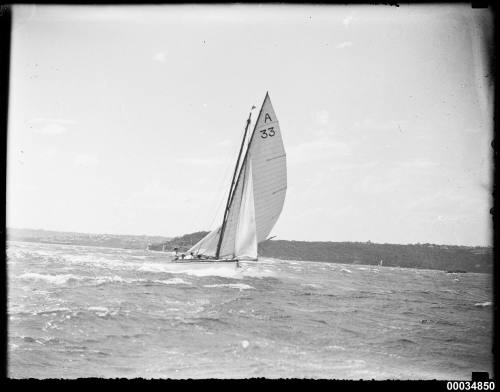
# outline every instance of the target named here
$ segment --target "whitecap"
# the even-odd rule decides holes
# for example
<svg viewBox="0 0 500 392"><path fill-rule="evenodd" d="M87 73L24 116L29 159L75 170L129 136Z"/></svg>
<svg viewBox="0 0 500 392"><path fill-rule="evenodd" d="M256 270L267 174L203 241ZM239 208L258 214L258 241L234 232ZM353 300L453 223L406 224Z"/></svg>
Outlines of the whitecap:
<svg viewBox="0 0 500 392"><path fill-rule="evenodd" d="M316 288L318 289L323 287L322 286L318 284L312 283L304 283L300 285L304 287Z"/></svg>
<svg viewBox="0 0 500 392"><path fill-rule="evenodd" d="M17 249L7 248L7 258L8 260L13 259L20 259L24 257L25 257L25 255L29 254L29 252L21 249Z"/></svg>
<svg viewBox="0 0 500 392"><path fill-rule="evenodd" d="M65 284L71 280L82 280L88 277L81 277L71 274L64 274L48 275L36 273L26 273L19 276L20 279L34 280L38 280L43 281L50 284L61 285Z"/></svg>
<svg viewBox="0 0 500 392"><path fill-rule="evenodd" d="M158 283L170 285L181 284L191 284L191 283L184 280L176 277L177 278L173 278L165 280L155 280L152 282Z"/></svg>
<svg viewBox="0 0 500 392"><path fill-rule="evenodd" d="M87 308L89 311L94 312L97 316L102 317L106 316L111 313L107 307L99 306L92 306Z"/></svg>
<svg viewBox="0 0 500 392"><path fill-rule="evenodd" d="M255 288L249 285L240 283L233 284L229 283L231 284L219 284L205 285L203 286L208 288L217 287L222 287L235 288L240 290L253 289Z"/></svg>
<svg viewBox="0 0 500 392"><path fill-rule="evenodd" d="M275 276L275 272L271 270L267 269L249 268L248 268L241 271L242 278L245 277L262 278L269 277L273 277Z"/></svg>
<svg viewBox="0 0 500 392"><path fill-rule="evenodd" d="M46 308L41 310L35 311L32 312L32 315L41 315L50 314L63 313L71 311L71 309L67 307L57 307L53 308Z"/></svg>
<svg viewBox="0 0 500 392"><path fill-rule="evenodd" d="M345 348L341 346L334 345L330 345L325 347L327 349L334 350L345 351Z"/></svg>
<svg viewBox="0 0 500 392"><path fill-rule="evenodd" d="M113 258L99 257L94 254L90 254L86 255L64 255L64 259L73 264L97 265L98 267L110 269L127 270L136 269L140 264L135 262L127 261L122 260Z"/></svg>
<svg viewBox="0 0 500 392"><path fill-rule="evenodd" d="M489 302L478 303L474 304L474 306L479 307L483 307L492 306L492 302L487 301Z"/></svg>
<svg viewBox="0 0 500 392"><path fill-rule="evenodd" d="M106 276L95 278L94 280L98 285L106 283L132 283L138 280L125 279L117 275L112 275L114 276Z"/></svg>
<svg viewBox="0 0 500 392"><path fill-rule="evenodd" d="M259 278L273 276L274 272L270 270L251 267L246 267L242 266L238 268L232 263L222 263L218 264L208 263L204 265L201 261L200 263L183 263L145 263L139 266L137 270L151 272L163 272L185 274L199 277L214 276L237 279L243 279L246 277L254 277Z"/></svg>

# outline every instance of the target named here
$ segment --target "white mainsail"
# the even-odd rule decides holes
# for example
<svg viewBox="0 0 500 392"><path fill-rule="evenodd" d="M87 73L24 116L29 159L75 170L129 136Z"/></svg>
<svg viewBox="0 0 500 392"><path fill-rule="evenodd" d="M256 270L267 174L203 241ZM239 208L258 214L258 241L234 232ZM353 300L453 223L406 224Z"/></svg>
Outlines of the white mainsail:
<svg viewBox="0 0 500 392"><path fill-rule="evenodd" d="M219 258L257 259L257 244L265 240L274 226L283 208L287 185L286 162L286 156L281 135L280 127L268 94L267 93L255 125L230 201L227 217L219 252ZM221 229L220 225L187 251L211 257L216 255Z"/></svg>
<svg viewBox="0 0 500 392"><path fill-rule="evenodd" d="M252 165L257 241L261 242L266 239L274 226L283 208L287 185L286 156L279 125L268 94L267 93L256 124L249 150L250 158Z"/></svg>

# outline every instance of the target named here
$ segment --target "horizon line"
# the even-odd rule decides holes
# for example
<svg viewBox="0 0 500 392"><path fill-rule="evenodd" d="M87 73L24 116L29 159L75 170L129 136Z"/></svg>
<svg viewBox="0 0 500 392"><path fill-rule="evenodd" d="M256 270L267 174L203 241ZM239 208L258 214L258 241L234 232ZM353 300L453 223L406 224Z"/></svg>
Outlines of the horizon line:
<svg viewBox="0 0 500 392"><path fill-rule="evenodd" d="M425 245L448 246L475 248L479 247L484 248L489 248L493 249L493 245L462 245L445 243L441 244L428 242L406 243L376 242L369 240L364 241L344 240L339 241L327 240L303 240L283 239L279 239L274 241L303 242L307 242L311 243L316 242L326 242L341 243L345 242L350 243L365 243L384 245ZM89 234L96 235L128 236L139 237L162 237L170 239L178 238L194 233L209 231L205 230L200 230L175 236L169 236L157 234L121 234L113 233L91 232L69 231L37 228L15 227L10 227L6 226L6 231L14 229L15 230L34 230L61 233ZM269 240L265 240L260 243L264 242Z"/></svg>

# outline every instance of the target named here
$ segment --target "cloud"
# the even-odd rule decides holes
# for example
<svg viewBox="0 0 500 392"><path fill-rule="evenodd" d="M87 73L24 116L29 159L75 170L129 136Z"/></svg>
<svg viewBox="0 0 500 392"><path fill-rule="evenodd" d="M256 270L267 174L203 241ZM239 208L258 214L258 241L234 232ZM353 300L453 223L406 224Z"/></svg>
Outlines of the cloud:
<svg viewBox="0 0 500 392"><path fill-rule="evenodd" d="M331 158L336 156L343 157L351 155L351 147L345 142L334 141L324 137L313 141L300 144L287 148L287 159L290 164L296 164L320 160L322 159Z"/></svg>
<svg viewBox="0 0 500 392"><path fill-rule="evenodd" d="M465 128L464 131L464 133L469 134L479 134L483 132L484 131L480 128Z"/></svg>
<svg viewBox="0 0 500 392"><path fill-rule="evenodd" d="M162 63L166 62L167 57L165 52L157 52L154 56L153 58L154 60Z"/></svg>
<svg viewBox="0 0 500 392"><path fill-rule="evenodd" d="M354 17L352 13L351 14L345 17L342 21L342 22L347 29L351 23L356 20L358 19Z"/></svg>
<svg viewBox="0 0 500 392"><path fill-rule="evenodd" d="M232 145L232 141L231 141L227 139L221 141L217 143L216 142L216 146L221 147L227 147Z"/></svg>
<svg viewBox="0 0 500 392"><path fill-rule="evenodd" d="M447 189L428 194L410 199L406 203L402 203L406 212L406 216L412 215L428 222L442 222L440 223L453 222L457 223L474 220L484 216L488 216L489 206L488 201L483 198L466 193L461 194L451 189Z"/></svg>
<svg viewBox="0 0 500 392"><path fill-rule="evenodd" d="M31 183L24 184L16 183L18 182L13 182L11 186L8 187L12 194L19 193L31 192L38 191L39 187Z"/></svg>
<svg viewBox="0 0 500 392"><path fill-rule="evenodd" d="M59 124L48 124L44 126L43 127L34 129L34 132L37 133L41 134L54 135L66 133L68 130L68 128L63 126Z"/></svg>
<svg viewBox="0 0 500 392"><path fill-rule="evenodd" d="M465 220L466 220L470 217L466 214L456 214L452 215L448 214L449 215L439 215L435 218L437 221L444 222L457 222Z"/></svg>
<svg viewBox="0 0 500 392"><path fill-rule="evenodd" d="M365 130L374 131L398 131L403 132L406 126L407 122L404 120L394 120L382 121L374 120L371 118L367 118L360 121L355 121L353 125L354 130L360 130L367 131Z"/></svg>
<svg viewBox="0 0 500 392"><path fill-rule="evenodd" d="M189 157L183 157L185 158L180 158L176 159L176 162L180 164L185 164L187 165L198 166L219 165L223 163L224 163L223 159L218 157L211 158Z"/></svg>
<svg viewBox="0 0 500 392"><path fill-rule="evenodd" d="M419 158L411 161L405 161L400 163L401 166L407 168L424 168L422 169L429 168L433 168L439 165L437 163L423 158Z"/></svg>
<svg viewBox="0 0 500 392"><path fill-rule="evenodd" d="M51 161L53 161L56 157L58 155L58 151L54 148L50 148L43 151L40 156L41 156L42 160Z"/></svg>
<svg viewBox="0 0 500 392"><path fill-rule="evenodd" d="M162 211L162 214L168 212L174 214L182 213L183 208L189 208L189 214L199 214L203 211L208 211L213 212L214 205L209 205L210 201L219 194L219 190L208 187L201 192L193 192L193 189L185 186L181 187L165 183L164 178L151 178L146 180L143 184L137 184L137 188L120 202L120 207L127 210L154 211ZM193 221L191 215L187 220Z"/></svg>
<svg viewBox="0 0 500 392"><path fill-rule="evenodd" d="M340 172L353 171L365 169L370 169L375 168L380 165L380 161L369 161L371 162L355 163L342 163L329 168L330 171L336 173Z"/></svg>
<svg viewBox="0 0 500 392"><path fill-rule="evenodd" d="M340 208L336 207L333 207L327 211L328 216L333 217L337 217L344 216L348 217L354 212L356 208L352 205L347 205L345 206Z"/></svg>
<svg viewBox="0 0 500 392"><path fill-rule="evenodd" d="M58 135L66 133L71 125L75 124L75 122L70 120L54 118L35 118L29 122L29 126L35 133L49 135Z"/></svg>
<svg viewBox="0 0 500 392"><path fill-rule="evenodd" d="M316 122L320 125L325 125L328 123L329 117L329 112L326 110L322 110L320 111L319 111L315 114L315 118Z"/></svg>
<svg viewBox="0 0 500 392"><path fill-rule="evenodd" d="M342 49L347 47L352 46L352 42L348 41L346 41L341 43L336 46L337 48Z"/></svg>
<svg viewBox="0 0 500 392"><path fill-rule="evenodd" d="M91 155L84 154L80 154L75 157L74 162L77 166L87 167L96 166L100 163L100 161L98 157Z"/></svg>

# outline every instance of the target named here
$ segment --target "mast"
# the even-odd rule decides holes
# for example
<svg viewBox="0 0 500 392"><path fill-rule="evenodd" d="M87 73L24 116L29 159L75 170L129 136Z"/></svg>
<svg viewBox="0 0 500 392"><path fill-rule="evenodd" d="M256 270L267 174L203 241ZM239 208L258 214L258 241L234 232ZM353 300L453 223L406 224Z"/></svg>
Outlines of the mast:
<svg viewBox="0 0 500 392"><path fill-rule="evenodd" d="M215 258L218 259L220 255L220 250L222 242L224 232L227 220L227 216L231 202L232 198L232 193L234 189L236 175L244 145L245 139L246 139L247 131L251 121L251 117L252 111L255 107L253 106L249 114L245 128L245 129L236 164L229 192L225 210L223 218L223 221L219 238L217 246Z"/></svg>
<svg viewBox="0 0 500 392"><path fill-rule="evenodd" d="M231 206L234 196L231 192L233 189L234 182L239 161L242 151L244 143L247 130L250 122L251 112L248 119L245 130L245 134L240 149L237 162L233 176L233 182L232 180L230 191L227 202L220 234L216 252L215 258L218 259L220 255L220 250L222 243L223 236L227 221L227 214ZM247 160L251 144L254 136L258 121L261 115L264 104L269 94L266 91L266 95L261 106L257 120L255 123L253 131L250 137L243 161L236 181L236 185L238 184L241 176L242 170Z"/></svg>

